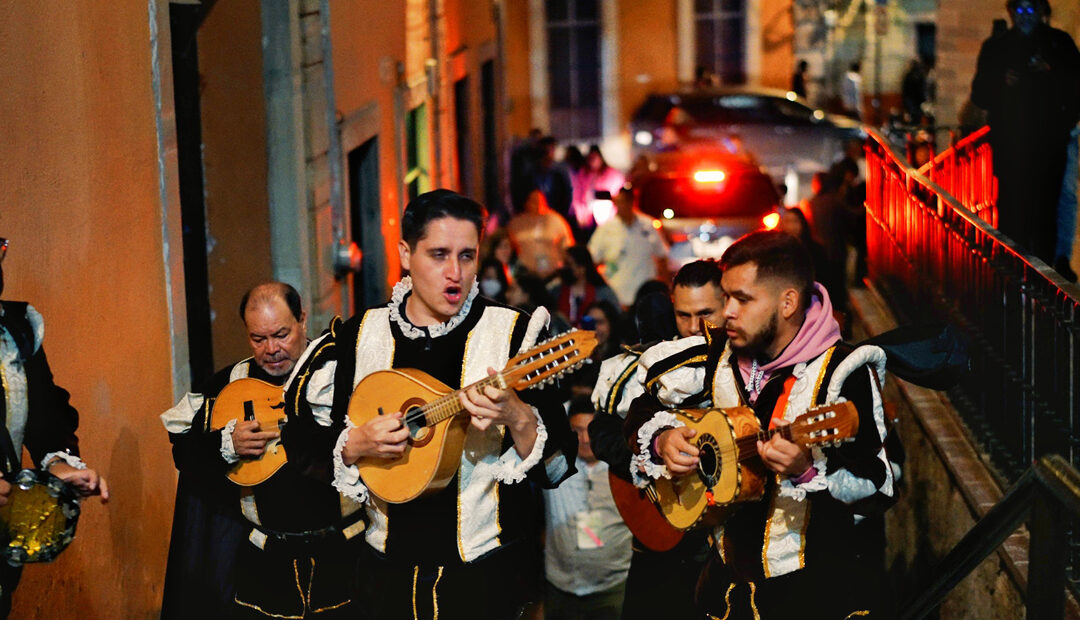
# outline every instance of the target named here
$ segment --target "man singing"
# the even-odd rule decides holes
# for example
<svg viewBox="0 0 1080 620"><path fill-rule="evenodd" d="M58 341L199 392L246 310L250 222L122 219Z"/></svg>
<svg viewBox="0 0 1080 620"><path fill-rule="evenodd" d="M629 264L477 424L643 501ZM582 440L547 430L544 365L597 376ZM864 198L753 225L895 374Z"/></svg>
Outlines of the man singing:
<svg viewBox="0 0 1080 620"><path fill-rule="evenodd" d="M550 489L574 471L576 440L567 423L559 390L548 388L517 392L490 387L461 394L461 401L471 418L459 469L444 490L401 504L389 504L369 493L355 464L361 457L395 459L404 452L409 432L402 426L401 413L389 411L360 427L347 426L344 414L354 387L372 372L392 368L418 368L453 389L469 385L504 367L509 358L534 346L545 329L548 314L541 309L531 316L479 296L476 281L478 247L485 217L481 205L447 189L424 193L410 202L402 217L401 266L410 273L395 286L390 303L357 315L338 329L331 348L311 356L297 376L310 378L303 386L291 385L289 390L302 390L301 404L320 425L340 431L324 452L333 462L333 483L343 494L364 502L369 522L365 537L371 560L363 575L367 587L363 605L377 618L516 618L527 597L524 579L534 548L536 497L528 481Z"/></svg>

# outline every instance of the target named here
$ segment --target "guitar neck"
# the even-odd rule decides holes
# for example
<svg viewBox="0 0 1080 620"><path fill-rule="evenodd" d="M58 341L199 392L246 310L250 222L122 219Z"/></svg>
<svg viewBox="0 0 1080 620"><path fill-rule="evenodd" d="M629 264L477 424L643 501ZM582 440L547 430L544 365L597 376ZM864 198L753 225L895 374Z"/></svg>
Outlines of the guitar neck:
<svg viewBox="0 0 1080 620"><path fill-rule="evenodd" d="M760 431L756 433L747 435L737 438L736 442L738 449L738 462L744 462L759 457L756 445L758 441L767 441L775 435L779 435L788 441L792 441L791 426L787 425L773 429Z"/></svg>
<svg viewBox="0 0 1080 620"><path fill-rule="evenodd" d="M466 411L461 403L459 394L474 388L481 389L488 386L492 386L498 389L504 389L508 388L502 373L497 373L460 389L456 390L428 403L421 408L425 417L425 426L431 426Z"/></svg>

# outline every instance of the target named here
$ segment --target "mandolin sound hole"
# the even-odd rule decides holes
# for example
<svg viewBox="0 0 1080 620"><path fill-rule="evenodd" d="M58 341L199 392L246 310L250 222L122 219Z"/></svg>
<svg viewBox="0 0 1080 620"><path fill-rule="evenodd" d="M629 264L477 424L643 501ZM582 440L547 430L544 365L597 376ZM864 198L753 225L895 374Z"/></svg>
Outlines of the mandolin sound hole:
<svg viewBox="0 0 1080 620"><path fill-rule="evenodd" d="M698 474L707 487L712 487L716 485L719 480L720 476L722 462L718 443L712 435L705 434L700 437L698 443L699 455Z"/></svg>
<svg viewBox="0 0 1080 620"><path fill-rule="evenodd" d="M428 437L430 430L425 424L425 417L420 407L415 406L408 409L404 417L411 439L414 443L423 443Z"/></svg>

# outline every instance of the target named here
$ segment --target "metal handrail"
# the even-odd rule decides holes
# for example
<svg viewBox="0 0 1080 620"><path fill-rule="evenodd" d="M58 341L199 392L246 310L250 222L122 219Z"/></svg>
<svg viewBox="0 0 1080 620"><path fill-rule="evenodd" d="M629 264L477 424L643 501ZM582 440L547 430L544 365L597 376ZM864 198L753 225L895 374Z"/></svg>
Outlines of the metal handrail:
<svg viewBox="0 0 1080 620"><path fill-rule="evenodd" d="M929 586L905 605L900 616L901 620L916 620L926 616L939 606L951 590L1004 542L1021 524L1030 519L1030 541L1026 600L1027 618L1061 618L1064 612L1068 517L1080 518L1080 473L1058 455L1050 455L1042 458L1026 471L998 503L987 512L939 564Z"/></svg>

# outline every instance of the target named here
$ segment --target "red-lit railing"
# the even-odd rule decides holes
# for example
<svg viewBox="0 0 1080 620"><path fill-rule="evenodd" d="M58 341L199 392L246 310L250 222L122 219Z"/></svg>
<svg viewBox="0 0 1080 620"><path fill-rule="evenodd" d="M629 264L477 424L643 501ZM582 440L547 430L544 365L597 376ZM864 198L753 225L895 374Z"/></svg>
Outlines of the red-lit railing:
<svg viewBox="0 0 1080 620"><path fill-rule="evenodd" d="M957 146L972 157L942 153L925 170L935 175L934 181L907 166L880 135L872 131L867 145L867 231L869 275L897 310L910 321L947 320L961 327L970 339L974 372L950 396L1001 472L1012 481L1042 454L1064 454L1076 466L1080 457L1080 290L1036 258L1026 255L1012 243L936 182L939 178L976 207L985 202L993 186L989 181L989 154L979 154L986 145L984 135Z"/></svg>
<svg viewBox="0 0 1080 620"><path fill-rule="evenodd" d="M996 202L997 194L997 183L993 173L991 148L988 139L989 127L985 126L935 156L918 170L919 174L931 180L965 207L992 226L997 224Z"/></svg>
<svg viewBox="0 0 1080 620"><path fill-rule="evenodd" d="M878 133L871 131L867 146L867 236L869 277L883 293L904 324L947 320L961 328L968 337L973 370L948 396L1000 473L1012 483L1038 458L1051 453L1062 454L1075 468L1080 462L1080 308L1080 287L1069 283L1039 259L1026 254L975 213L987 214L989 222L995 219L992 204L995 190L985 132L959 144L954 153L941 153L919 171L909 168ZM1070 588L1080 597L1080 521L1072 521L1068 557ZM941 186L949 186L964 202Z"/></svg>

